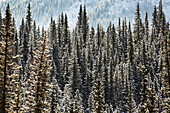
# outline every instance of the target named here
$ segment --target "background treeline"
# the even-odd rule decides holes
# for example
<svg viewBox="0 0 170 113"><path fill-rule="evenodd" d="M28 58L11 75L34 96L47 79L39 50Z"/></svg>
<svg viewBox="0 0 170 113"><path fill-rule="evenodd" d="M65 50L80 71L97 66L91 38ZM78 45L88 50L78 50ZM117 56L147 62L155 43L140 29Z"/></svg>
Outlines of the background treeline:
<svg viewBox="0 0 170 113"><path fill-rule="evenodd" d="M99 23L96 31L93 27L89 28L86 7L81 5L76 26L72 32L69 31L68 20L67 15L62 13L56 22L51 16L51 22L48 30L40 29L32 19L30 4L28 6L27 14L25 20L23 17L19 29L16 28L15 23L15 19L11 16L9 3L6 8L5 17L2 17L0 12L0 113L5 113L9 112L15 113L28 112L41 113L45 112L56 113L111 113L115 112L140 113L154 113L159 112L168 113L170 109L170 83L169 60L170 50L169 48L170 40L169 22L166 22L165 14L162 9L162 0L160 0L159 6L154 8L151 26L149 25L147 11L146 14L144 23L141 19L139 3L137 6L135 14L135 22L132 30L130 21L120 19L117 27L111 23L105 32Z"/></svg>

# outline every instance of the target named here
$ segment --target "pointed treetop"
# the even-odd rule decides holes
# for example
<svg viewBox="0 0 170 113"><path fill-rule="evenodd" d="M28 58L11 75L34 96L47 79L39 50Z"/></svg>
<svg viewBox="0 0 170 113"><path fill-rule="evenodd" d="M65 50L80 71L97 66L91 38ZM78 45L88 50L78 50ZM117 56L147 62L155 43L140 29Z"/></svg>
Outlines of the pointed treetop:
<svg viewBox="0 0 170 113"><path fill-rule="evenodd" d="M51 25L53 21L53 17L51 15Z"/></svg>
<svg viewBox="0 0 170 113"><path fill-rule="evenodd" d="M78 23L76 24L81 25L82 25L82 17L83 13L82 9L82 5L81 3L78 15Z"/></svg>
<svg viewBox="0 0 170 113"><path fill-rule="evenodd" d="M145 21L148 20L148 13L146 11Z"/></svg>
<svg viewBox="0 0 170 113"><path fill-rule="evenodd" d="M1 8L0 10L0 29L1 31L2 21Z"/></svg>
<svg viewBox="0 0 170 113"><path fill-rule="evenodd" d="M31 21L32 23L31 12L30 4L29 2L27 9L26 22L29 28L29 31L31 31L31 23L32 25Z"/></svg>
<svg viewBox="0 0 170 113"><path fill-rule="evenodd" d="M11 20L11 13L9 4L8 2L6 9L6 14L5 18L6 20L6 26L8 23L8 25L12 23Z"/></svg>
<svg viewBox="0 0 170 113"><path fill-rule="evenodd" d="M163 9L162 4L162 0L160 0L159 3L159 11L162 11L162 7Z"/></svg>
<svg viewBox="0 0 170 113"><path fill-rule="evenodd" d="M68 24L68 21L67 14L65 14L65 24Z"/></svg>
<svg viewBox="0 0 170 113"><path fill-rule="evenodd" d="M148 27L149 24L148 19L148 13L146 11L145 20L145 27L149 28Z"/></svg>
<svg viewBox="0 0 170 113"><path fill-rule="evenodd" d="M136 13L135 13L138 19L139 17L140 19L140 7L138 2L137 6Z"/></svg>

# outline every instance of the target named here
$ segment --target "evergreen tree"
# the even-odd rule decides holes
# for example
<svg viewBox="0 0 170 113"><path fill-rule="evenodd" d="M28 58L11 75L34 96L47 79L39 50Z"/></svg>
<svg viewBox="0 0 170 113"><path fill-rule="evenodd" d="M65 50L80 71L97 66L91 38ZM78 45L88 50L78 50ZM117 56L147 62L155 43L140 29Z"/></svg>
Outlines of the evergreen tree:
<svg viewBox="0 0 170 113"><path fill-rule="evenodd" d="M58 46L61 47L61 42L62 44L61 39L61 34L62 36L61 31L61 22L60 17L59 15L57 26L57 36L58 42Z"/></svg>
<svg viewBox="0 0 170 113"><path fill-rule="evenodd" d="M65 14L64 28L64 44L68 44L70 40L69 39L69 28L68 24L67 15Z"/></svg>
<svg viewBox="0 0 170 113"><path fill-rule="evenodd" d="M134 54L133 42L131 28L131 24L129 20L128 34L128 50L129 56L128 54L129 57L129 61L130 59L131 64L133 64Z"/></svg>
<svg viewBox="0 0 170 113"><path fill-rule="evenodd" d="M128 113L132 113L137 112L136 109L137 111L136 107L136 103L134 99L134 92L133 94L134 91L133 86L134 82L132 74L132 69L131 71L132 68L130 60L128 63L128 71L127 69L128 73L128 79L129 77L128 86L128 95L126 99L127 99L127 102L125 106L126 106L126 110Z"/></svg>
<svg viewBox="0 0 170 113"><path fill-rule="evenodd" d="M124 47L120 47L122 46L122 33L121 24L121 20L119 16L118 29L117 42L116 40L117 44L117 48L116 46L117 51L116 49L118 56L118 63L122 62L121 61L121 57L122 51L120 50Z"/></svg>
<svg viewBox="0 0 170 113"><path fill-rule="evenodd" d="M16 28L15 22L15 18L13 18L12 21L12 27L14 28L13 35L14 33L13 39L15 43L14 47L15 45L14 49L15 47L14 54L14 55L18 55L19 47L19 42Z"/></svg>
<svg viewBox="0 0 170 113"><path fill-rule="evenodd" d="M78 15L78 19L77 23L78 31L79 34L82 33L82 28L83 30L82 26L83 28L83 12L82 5L80 5L80 7ZM86 20L85 19L85 21L86 21Z"/></svg>
<svg viewBox="0 0 170 113"><path fill-rule="evenodd" d="M88 37L89 33L89 28L87 15L86 10L86 6L84 5L83 18L83 36L85 47L86 45L86 41Z"/></svg>
<svg viewBox="0 0 170 113"><path fill-rule="evenodd" d="M88 107L87 112L90 113L94 112L94 106L95 108L94 103L93 91L92 91L89 96L88 99Z"/></svg>
<svg viewBox="0 0 170 113"><path fill-rule="evenodd" d="M39 28L35 21L32 22L30 2L27 8L26 20L22 19L18 33L15 22L15 18L11 19L10 9L8 4L5 12L5 16L3 19L0 10L0 113L14 112L18 113L23 112L32 112L39 113L43 112L58 113L100 113L125 112L129 113L140 112L152 113L157 112L169 112L169 104L170 99L169 90L170 81L169 76L169 22L166 21L166 17L163 11L163 5L162 0L160 0L158 8L155 5L153 10L151 28L149 25L149 19L147 11L143 24L141 17L139 3L138 3L135 15L135 21L132 33L131 22L127 27L127 20L119 18L117 27L110 22L106 32L100 23L98 23L96 31L93 26L89 31L89 23L86 8L85 4L83 9L81 4L80 6L77 23L72 33L70 33L67 15L62 13L59 17L57 23L51 16L51 23L47 35L43 26L41 33Z"/></svg>
<svg viewBox="0 0 170 113"><path fill-rule="evenodd" d="M158 28L158 35L161 31L159 30L163 29L164 26L162 26L163 18L164 11L163 13L163 11L162 0L160 0L159 3L159 7L158 8L159 10L157 15L158 17L158 24L157 22L158 26L157 24Z"/></svg>
<svg viewBox="0 0 170 113"><path fill-rule="evenodd" d="M149 93L148 84L148 76L146 75L147 71L145 66L144 65L141 69L142 77L142 84L141 99L141 103L139 109L140 112L147 112L148 108L148 106L147 105L149 100L148 99L148 91Z"/></svg>
<svg viewBox="0 0 170 113"><path fill-rule="evenodd" d="M170 105L169 101L170 103L170 95L169 91L170 85L170 78L169 74L170 76L169 67L169 47L170 39L169 41L170 35L166 35L163 37L164 41L163 52L164 56L163 65L163 85L162 89L163 93L163 104L162 102L163 113L169 112ZM167 30L166 32L168 32Z"/></svg>
<svg viewBox="0 0 170 113"><path fill-rule="evenodd" d="M72 106L73 102L72 101L73 97L71 93L71 89L70 84L66 84L64 88L62 101L61 102L61 111L65 113L71 113L69 112L73 110L73 104Z"/></svg>
<svg viewBox="0 0 170 113"><path fill-rule="evenodd" d="M29 47L28 42L29 44L29 36L26 32L28 31L28 26L27 23L24 27L23 41L22 43L24 44L22 45L23 47L21 51L22 51L23 59L23 63L24 67L23 72L25 72L25 67L27 63L28 57Z"/></svg>
<svg viewBox="0 0 170 113"><path fill-rule="evenodd" d="M102 63L106 64L104 66L104 88L105 98L105 102L108 104L110 104L110 100L109 96L110 98L109 93L109 72L106 61L106 53L104 53L104 62Z"/></svg>
<svg viewBox="0 0 170 113"><path fill-rule="evenodd" d="M99 61L98 68L98 72L96 80L94 81L94 85L92 91L93 96L94 100L94 112L99 113L103 113L105 109L105 101L104 96L105 98L104 91L104 86L102 74L103 74L102 71L103 70L102 63L102 59L103 61L102 56L103 56L101 52L101 51L100 49L100 53L99 57L100 56L97 60Z"/></svg>
<svg viewBox="0 0 170 113"><path fill-rule="evenodd" d="M49 92L48 94L49 84L49 76L51 68L50 65L50 54L49 50L47 46L48 40L45 33L45 35L42 41L39 42L41 45L40 49L35 51L34 53L35 55L35 59L32 65L31 66L30 79L28 79L28 85L29 87L27 99L28 99L26 103L28 104L29 110L31 112L41 113L42 112L47 112L49 107L48 98L47 99Z"/></svg>
<svg viewBox="0 0 170 113"><path fill-rule="evenodd" d="M81 100L80 94L78 89L76 92L76 95L74 97L73 109L73 113L83 113L82 98Z"/></svg>
<svg viewBox="0 0 170 113"><path fill-rule="evenodd" d="M80 68L78 62L77 53L76 49L75 49L77 44L76 41L76 36L72 41L72 45L73 43L72 47L71 60L70 58L71 61L69 65L70 65L69 70L70 74L70 78L69 83L70 81L70 87L72 88L72 92L70 92L74 95L77 89L80 90L82 89L80 89L82 84L80 73ZM74 43L75 41L75 45Z"/></svg>
<svg viewBox="0 0 170 113"><path fill-rule="evenodd" d="M141 20L140 9L139 4L138 2L137 7L135 14L135 18L134 31L133 30L134 36L134 40L135 42L133 43L137 44L138 47L139 45L139 43L141 39L141 28L142 30L141 25L142 24Z"/></svg>
<svg viewBox="0 0 170 113"><path fill-rule="evenodd" d="M38 37L39 39L38 34L36 24L36 22L34 20L33 27L33 51L37 50L39 48L38 44L39 40Z"/></svg>
<svg viewBox="0 0 170 113"><path fill-rule="evenodd" d="M135 94L135 100L138 105L140 102L140 97L141 81L140 70L137 68L141 66L139 65L141 61L142 53L142 47L143 31L143 27L141 18L140 11L139 3L138 3L135 15L135 21L133 33L134 47L134 61L136 61L132 63L134 63L134 69L133 67L134 72L134 76L135 88L134 87L135 91L134 90Z"/></svg>
<svg viewBox="0 0 170 113"><path fill-rule="evenodd" d="M26 22L26 23L28 26L28 31L31 31L32 25L31 10L30 4L29 2L27 9Z"/></svg>
<svg viewBox="0 0 170 113"><path fill-rule="evenodd" d="M64 30L64 41L63 46L64 50L63 51L64 57L63 58L65 59L62 59L63 63L62 64L64 68L63 71L64 69L64 77L65 83L69 83L69 75L70 77L69 72L69 67L68 62L69 64L69 58L71 54L71 42L69 28L68 23L67 16L65 13L65 17Z"/></svg>
<svg viewBox="0 0 170 113"><path fill-rule="evenodd" d="M56 78L59 85L60 87L61 85L61 79L60 81L61 77L61 70L60 66L61 68L60 64L61 66L60 50L59 46L57 42L57 39L59 39L59 37L57 37L57 30L55 22L56 21L52 19L52 18L51 16L50 30L49 45L47 46L50 46L50 50L51 56L53 58L51 58L54 62L53 66L54 64L56 68L55 69L56 73L54 74L56 74ZM62 90L64 87L61 87Z"/></svg>
<svg viewBox="0 0 170 113"><path fill-rule="evenodd" d="M167 35L167 33L166 29L170 27L167 27L166 25L166 21L165 14L163 13L161 25L160 30L161 35L163 36ZM168 26L169 26L169 25L168 24Z"/></svg>
<svg viewBox="0 0 170 113"><path fill-rule="evenodd" d="M146 11L145 22L145 40L148 45L149 37L149 26L148 17L148 13ZM148 51L148 46L147 49Z"/></svg>
<svg viewBox="0 0 170 113"><path fill-rule="evenodd" d="M32 35L32 25L31 10L30 3L29 3L27 8L26 23L27 28L26 29L26 34L27 36L25 37L29 38L26 40L28 40L27 44L28 42L28 59L26 60L30 60L26 62L33 62L33 49L34 37Z"/></svg>
<svg viewBox="0 0 170 113"><path fill-rule="evenodd" d="M61 17L61 27L63 31L64 25L64 14L62 12Z"/></svg>
<svg viewBox="0 0 170 113"><path fill-rule="evenodd" d="M51 97L50 101L51 100L50 106L51 110L50 108L50 113L55 113L60 106L61 105L61 101L62 91L61 91L56 79L55 77L56 76L52 77L51 86L51 91L52 89L50 97Z"/></svg>
<svg viewBox="0 0 170 113"><path fill-rule="evenodd" d="M148 99L149 97L149 101L147 107L148 105L148 109L150 113L158 112L157 99L158 101L157 97L157 93L156 92L154 83L151 83L150 88L148 94L149 94Z"/></svg>
<svg viewBox="0 0 170 113"><path fill-rule="evenodd" d="M21 24L19 30L19 42L20 40L19 45L22 50L23 48L23 44L24 30L24 25L25 27L24 22L24 18L22 18Z"/></svg>
<svg viewBox="0 0 170 113"><path fill-rule="evenodd" d="M3 23L2 24L3 21L2 20L1 9L0 11L0 31L1 31ZM1 36L0 39L1 41Z"/></svg>
<svg viewBox="0 0 170 113"><path fill-rule="evenodd" d="M155 27L157 31L158 27L158 21L157 14L158 16L157 11L156 4L154 7L154 10L152 14L152 28L154 28Z"/></svg>
<svg viewBox="0 0 170 113"><path fill-rule="evenodd" d="M93 95L94 101L95 102L94 105L94 112L99 113L103 113L105 109L104 93L104 89L103 85L101 77L100 79L100 74L97 78L95 83L94 84L93 91L94 91Z"/></svg>
<svg viewBox="0 0 170 113"><path fill-rule="evenodd" d="M11 112L19 112L20 106L18 106L19 102L18 101L17 90L19 87L17 84L19 80L19 75L16 73L15 72L17 71L18 67L16 63L17 57L19 57L14 54L15 47L15 43L13 40L13 35L14 37L13 31L14 33L14 28L12 25L10 7L8 3L6 8L4 22L1 34L2 38L2 39L0 42L0 80L0 112L4 113Z"/></svg>
<svg viewBox="0 0 170 113"><path fill-rule="evenodd" d="M97 39L97 47L98 45L97 49L99 50L99 47L100 49L102 39L101 38L101 29L99 23L97 26L97 37L96 35Z"/></svg>

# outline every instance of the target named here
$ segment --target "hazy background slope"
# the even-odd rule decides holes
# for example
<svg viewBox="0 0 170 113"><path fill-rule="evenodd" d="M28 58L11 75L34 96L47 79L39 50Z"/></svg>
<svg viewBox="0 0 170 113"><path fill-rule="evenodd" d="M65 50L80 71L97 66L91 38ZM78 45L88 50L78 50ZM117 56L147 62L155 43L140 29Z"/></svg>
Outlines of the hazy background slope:
<svg viewBox="0 0 170 113"><path fill-rule="evenodd" d="M98 23L102 24L105 29L107 25L108 27L109 22L112 21L112 23L117 24L117 23L119 16L122 18L127 18L127 20L131 20L133 22L134 18L134 14L136 9L137 2L138 3L139 1L140 5L142 19L144 19L145 13L147 10L149 15L150 21L151 21L154 4L158 6L159 0L1 0L0 2L0 6L2 14L4 14L5 9L8 2L10 3L11 11L16 20L17 27L19 25L20 25L22 17L26 18L25 17L28 3L30 2L31 4L32 17L37 23L41 28L43 26L48 27L49 25L50 18L52 15L54 19L57 19L58 17L62 12L67 13L71 29L73 29L76 23L80 4L85 4L88 14L89 20L91 24L91 25L96 27L97 23ZM163 9L166 15L167 22L168 21L170 21L170 0L163 0Z"/></svg>

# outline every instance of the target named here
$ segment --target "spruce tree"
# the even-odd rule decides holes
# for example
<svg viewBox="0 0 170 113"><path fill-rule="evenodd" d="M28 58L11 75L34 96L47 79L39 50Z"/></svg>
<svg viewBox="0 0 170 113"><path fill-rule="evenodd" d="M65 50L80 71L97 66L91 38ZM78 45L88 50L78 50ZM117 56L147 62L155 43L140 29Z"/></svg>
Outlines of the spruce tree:
<svg viewBox="0 0 170 113"><path fill-rule="evenodd" d="M60 15L57 22L57 34L58 46L61 47L62 40L61 37L62 33L61 35L61 24Z"/></svg>
<svg viewBox="0 0 170 113"><path fill-rule="evenodd" d="M78 19L77 23L78 31L79 34L82 33L83 25L83 12L82 5L80 5L80 7L78 15Z"/></svg>
<svg viewBox="0 0 170 113"><path fill-rule="evenodd" d="M128 113L132 113L137 112L136 109L137 111L136 107L136 103L134 99L134 91L133 87L134 83L132 72L131 68L132 70L132 66L130 60L128 62L128 71L127 69L128 73L127 72L128 76L128 95L126 99L127 99L127 102L125 106L126 106L126 110Z"/></svg>
<svg viewBox="0 0 170 113"><path fill-rule="evenodd" d="M96 35L97 39L97 47L98 45L97 49L99 50L101 43L101 29L99 23L97 26L97 37Z"/></svg>
<svg viewBox="0 0 170 113"><path fill-rule="evenodd" d="M70 77L70 81L69 79L70 84L69 82L71 89L72 87L72 92L71 92L74 96L77 89L80 90L82 89L80 89L82 84L80 72L80 68L78 62L77 52L75 48L76 48L77 43L76 42L76 35L74 39L73 37L72 44L73 44L72 47L71 60L70 58L71 61L69 65L71 65L69 67Z"/></svg>
<svg viewBox="0 0 170 113"><path fill-rule="evenodd" d="M101 76L103 76L103 65L102 67L103 63L102 64L103 60L102 56L103 56L101 52L101 49L99 53L99 58L97 59L99 63L98 66L98 71L96 80L94 82L93 89L92 87L92 92L94 100L94 112L99 113L103 113L105 109L105 100L104 96L105 98L104 91L104 85L103 80L105 79Z"/></svg>
<svg viewBox="0 0 170 113"><path fill-rule="evenodd" d="M110 104L110 100L109 96L110 98L109 93L109 71L107 66L106 57L106 51L104 54L104 62L102 63L106 64L104 66L104 88L105 98L105 102L108 104Z"/></svg>
<svg viewBox="0 0 170 113"><path fill-rule="evenodd" d="M12 27L14 28L13 35L14 33L13 39L15 42L15 46L14 49L15 47L14 54L15 55L17 55L19 50L19 41L16 27L15 22L15 18L13 18L12 21Z"/></svg>
<svg viewBox="0 0 170 113"><path fill-rule="evenodd" d="M70 84L66 84L64 88L63 94L62 98L63 96L61 103L61 108L62 112L67 113L71 113L69 112L73 110L73 95L71 93L71 88Z"/></svg>
<svg viewBox="0 0 170 113"><path fill-rule="evenodd" d="M141 97L141 103L139 108L139 112L147 112L148 108L148 106L147 105L149 100L148 99L148 91L149 93L148 84L148 75L146 74L147 72L146 67L144 66L141 67L142 78L142 82L141 85L142 83Z"/></svg>
<svg viewBox="0 0 170 113"><path fill-rule="evenodd" d="M148 44L149 38L149 24L148 17L148 13L146 11L145 20L145 37L144 37L147 44ZM147 48L148 50L148 47Z"/></svg>
<svg viewBox="0 0 170 113"><path fill-rule="evenodd" d="M24 22L24 18L22 18L21 24L19 30L19 42L20 40L19 44L20 48L24 49L23 48L23 44L24 30L24 25L25 27Z"/></svg>
<svg viewBox="0 0 170 113"><path fill-rule="evenodd" d="M61 27L63 31L64 25L64 15L62 11L61 18Z"/></svg>
<svg viewBox="0 0 170 113"><path fill-rule="evenodd" d="M93 93L95 92L92 91L89 96L88 99L88 105L87 112L90 113L94 112L94 106L95 108L94 104L94 100Z"/></svg>
<svg viewBox="0 0 170 113"><path fill-rule="evenodd" d="M155 88L155 84L152 82L149 89L148 96L149 101L148 102L148 106L147 104L149 112L151 113L158 112L158 105L157 100L158 102L157 95ZM151 81L151 80L150 79L150 81Z"/></svg>
<svg viewBox="0 0 170 113"><path fill-rule="evenodd" d="M19 57L14 54L15 47L15 43L13 40L13 35L14 37L13 31L14 33L14 27L12 26L11 13L9 4L8 3L6 8L4 22L1 34L2 38L2 39L0 42L0 80L0 112L4 113L11 112L19 112L20 107L18 106L17 106L19 102L17 102L17 93L18 85L15 86L19 80L19 75L16 73L18 69L18 67L16 63L17 57Z"/></svg>
<svg viewBox="0 0 170 113"><path fill-rule="evenodd" d="M29 2L27 9L26 22L26 23L28 26L28 31L31 31L32 25L31 10L30 4Z"/></svg>
<svg viewBox="0 0 170 113"><path fill-rule="evenodd" d="M131 64L133 64L134 54L133 40L132 37L131 24L129 20L128 34L128 50L129 56L128 54L129 57L129 61L130 59Z"/></svg>
<svg viewBox="0 0 170 113"><path fill-rule="evenodd" d="M27 102L26 102L30 112L37 112L35 113L47 112L49 107L48 98L47 99L49 92L48 94L49 84L49 78L51 69L50 64L50 52L48 47L47 46L48 40L45 33L45 35L42 41L39 42L41 46L40 47L38 51L37 49L34 53L35 55L34 59L35 59L31 66L30 79L27 80L29 88L27 95Z"/></svg>
<svg viewBox="0 0 170 113"><path fill-rule="evenodd" d="M138 2L137 7L135 14L135 18L134 31L133 30L134 36L134 40L135 42L133 43L137 44L138 47L139 45L139 43L141 39L141 28L142 30L141 25L142 21L141 23L141 17L139 4Z"/></svg>
<svg viewBox="0 0 170 113"><path fill-rule="evenodd" d="M33 33L33 51L37 50L39 46L38 45L39 40L38 39L37 28L35 20L33 23L33 31L32 29Z"/></svg>
<svg viewBox="0 0 170 113"><path fill-rule="evenodd" d="M89 33L89 28L87 15L86 8L85 4L84 6L83 17L83 36L85 47L87 42L86 41L88 37Z"/></svg>
<svg viewBox="0 0 170 113"><path fill-rule="evenodd" d="M170 35L166 35L163 37L164 41L163 52L164 57L163 62L163 82L162 80L163 84L162 90L163 92L163 104L162 102L163 113L169 112L170 105L169 101L170 103L170 95L169 91L170 85L170 78L169 74L170 76L169 66L170 68L169 63L170 65L169 60L169 56L170 58L169 53L169 47L170 39L169 41ZM166 32L168 32L167 30Z"/></svg>
<svg viewBox="0 0 170 113"><path fill-rule="evenodd" d="M73 108L73 113L83 113L83 109L82 100L80 96L79 89L78 91L77 89L76 94L74 97Z"/></svg>
<svg viewBox="0 0 170 113"><path fill-rule="evenodd" d="M62 97L61 99L62 93L62 91L61 91L55 76L53 76L52 79L51 83L51 87L49 88L51 88L50 97L51 102L50 105L50 113L54 113L58 110L57 109L61 110L59 108L61 105L61 101ZM55 70L54 68L53 70Z"/></svg>
<svg viewBox="0 0 170 113"><path fill-rule="evenodd" d="M143 27L141 18L140 11L139 3L138 2L136 11L135 16L135 21L133 33L134 49L134 61L136 61L132 63L134 63L134 67L133 71L134 70L135 89L134 93L135 91L135 100L138 105L140 103L139 99L140 101L140 95L141 83L141 79L140 72L138 68L139 67L141 66L139 65L141 61L142 53L142 41L141 41L143 38Z"/></svg>
<svg viewBox="0 0 170 113"><path fill-rule="evenodd" d="M152 34L153 36L153 32L154 30L156 34L154 35L157 36L158 36L158 19L157 15L158 17L157 11L156 4L154 7L154 10L152 14ZM153 38L154 37L151 37L150 44L152 44Z"/></svg>
<svg viewBox="0 0 170 113"><path fill-rule="evenodd" d="M1 9L0 12L0 31L1 31L3 23L2 24L2 20ZM0 39L1 41L1 36Z"/></svg>
<svg viewBox="0 0 170 113"><path fill-rule="evenodd" d="M94 98L93 96L95 104L94 105L94 112L99 113L103 113L105 109L104 93L104 89L103 85L102 80L100 77L100 75L98 75L98 76L95 83L94 84L93 90L94 94L93 93Z"/></svg>
<svg viewBox="0 0 170 113"><path fill-rule="evenodd" d="M158 35L161 31L161 28L162 30L164 26L162 25L163 19L163 13L164 15L163 8L162 4L163 6L162 1L163 0L160 0L159 3L158 9L159 9L157 16L159 17L157 17L158 19L158 26L157 24L158 28Z"/></svg>

